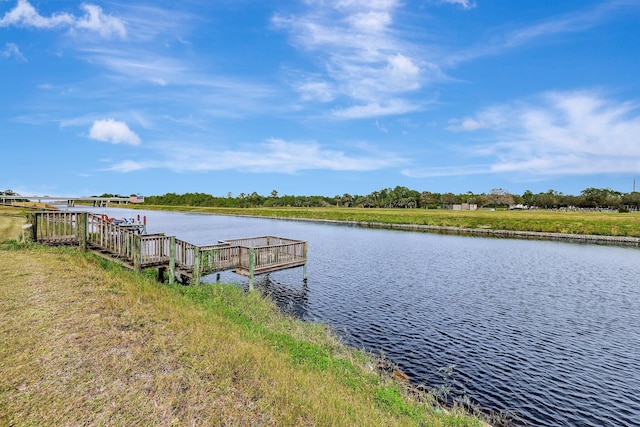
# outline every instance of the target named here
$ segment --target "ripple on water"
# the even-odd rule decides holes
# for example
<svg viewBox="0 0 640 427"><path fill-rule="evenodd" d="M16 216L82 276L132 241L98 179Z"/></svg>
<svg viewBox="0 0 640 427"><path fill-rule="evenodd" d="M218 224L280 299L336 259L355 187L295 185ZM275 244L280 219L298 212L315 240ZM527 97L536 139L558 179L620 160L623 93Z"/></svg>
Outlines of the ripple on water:
<svg viewBox="0 0 640 427"><path fill-rule="evenodd" d="M451 236L244 218L150 212L145 213L156 230L200 245L221 239L260 235L280 235L309 241L308 285L301 286L301 272L294 270L272 273L268 290L281 307L287 307L292 314L331 325L347 343L385 354L416 382L428 388L450 385L453 394L464 395L485 408L510 414L523 423L536 426L639 425L640 415L640 289L637 279L640 275L637 249L561 243Z"/></svg>

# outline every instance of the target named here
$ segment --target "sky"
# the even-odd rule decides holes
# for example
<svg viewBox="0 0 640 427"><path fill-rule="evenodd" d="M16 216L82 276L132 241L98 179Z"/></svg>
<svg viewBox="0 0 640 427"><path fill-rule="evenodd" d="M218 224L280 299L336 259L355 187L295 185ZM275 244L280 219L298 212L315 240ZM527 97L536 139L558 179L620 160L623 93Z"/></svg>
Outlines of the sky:
<svg viewBox="0 0 640 427"><path fill-rule="evenodd" d="M274 0L92 1L0 0L0 191L8 189L23 195L86 196L201 192L218 196L277 192L281 195L362 195L399 185L420 191L486 194L499 187L513 194L553 191L576 195L590 186L630 193L640 173L640 0Z"/></svg>

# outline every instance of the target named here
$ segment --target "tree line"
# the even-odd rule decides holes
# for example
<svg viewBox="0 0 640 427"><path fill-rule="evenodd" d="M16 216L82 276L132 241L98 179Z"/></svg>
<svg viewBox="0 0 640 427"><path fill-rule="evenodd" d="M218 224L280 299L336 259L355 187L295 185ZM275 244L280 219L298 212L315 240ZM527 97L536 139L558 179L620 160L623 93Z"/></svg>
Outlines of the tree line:
<svg viewBox="0 0 640 427"><path fill-rule="evenodd" d="M167 193L163 195L145 196L145 203L155 205L213 207L231 207L235 208L288 206L293 207L323 207L406 208L450 209L457 205L466 204L481 208L552 209L587 209L633 211L640 210L640 192L624 193L610 189L586 188L577 195L567 195L551 189L546 192L534 193L528 189L521 195L511 193L501 188L496 188L486 193L477 194L470 191L458 194L413 190L400 185L393 188L384 188L366 195L349 194L337 195L332 197L322 196L303 196L281 195L275 190L266 196L253 192L249 194L241 193L235 197L229 192L225 198L204 193ZM129 197L124 195L106 193L95 197ZM4 190L5 195L19 195L10 190Z"/></svg>
<svg viewBox="0 0 640 427"><path fill-rule="evenodd" d="M216 207L276 207L280 206L299 207L323 207L406 208L450 209L457 205L469 204L481 208L549 209L578 209L627 210L636 211L640 209L640 192L623 193L609 189L589 188L582 190L579 195L567 195L551 189L546 192L534 193L527 189L522 195L514 194L500 188L493 189L489 192L477 194L470 191L459 194L412 190L401 185L394 188L385 188L365 195L349 194L337 195L332 197L322 196L305 196L279 195L275 189L267 197L254 192L249 194L241 193L235 197L229 192L225 198L204 193L187 193L183 194L169 193L159 196L145 196L145 203L157 205Z"/></svg>

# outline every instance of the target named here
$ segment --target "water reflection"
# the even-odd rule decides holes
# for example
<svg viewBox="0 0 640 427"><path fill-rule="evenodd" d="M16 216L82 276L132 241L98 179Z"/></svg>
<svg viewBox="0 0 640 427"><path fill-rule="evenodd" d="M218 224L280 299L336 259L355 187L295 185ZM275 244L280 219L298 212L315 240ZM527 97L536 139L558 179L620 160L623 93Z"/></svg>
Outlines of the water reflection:
<svg viewBox="0 0 640 427"><path fill-rule="evenodd" d="M257 276L255 282L255 288L274 301L281 311L299 318L306 318L308 313L308 300L309 288L307 283L305 282L298 286L284 283L271 279L271 274L264 274L266 275Z"/></svg>

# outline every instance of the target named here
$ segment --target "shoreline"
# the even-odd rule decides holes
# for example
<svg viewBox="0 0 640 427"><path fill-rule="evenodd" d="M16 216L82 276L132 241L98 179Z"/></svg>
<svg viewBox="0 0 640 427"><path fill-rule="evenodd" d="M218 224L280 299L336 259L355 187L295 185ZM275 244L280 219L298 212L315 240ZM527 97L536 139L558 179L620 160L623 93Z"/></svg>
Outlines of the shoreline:
<svg viewBox="0 0 640 427"><path fill-rule="evenodd" d="M581 234L526 231L507 230L483 228L471 228L410 224L388 223L361 221L331 220L327 219L299 218L253 215L210 212L201 212L213 215L232 216L310 222L323 223L338 225L352 226L364 228L384 229L406 231L429 232L429 233L471 236L533 240L562 241L566 242L609 245L613 246L640 247L640 237Z"/></svg>

